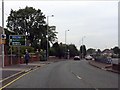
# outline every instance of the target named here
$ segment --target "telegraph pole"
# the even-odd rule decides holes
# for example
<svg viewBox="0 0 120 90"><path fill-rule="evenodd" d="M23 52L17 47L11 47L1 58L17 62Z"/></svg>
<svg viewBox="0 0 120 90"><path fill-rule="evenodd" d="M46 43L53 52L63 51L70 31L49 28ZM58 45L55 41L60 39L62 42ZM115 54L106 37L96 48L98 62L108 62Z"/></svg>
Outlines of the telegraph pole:
<svg viewBox="0 0 120 90"><path fill-rule="evenodd" d="M46 57L48 61L49 53L49 47L48 49L49 41L49 36L48 32L49 28L49 17L54 17L54 15L50 15L52 16L47 16L47 44L46 53Z"/></svg>
<svg viewBox="0 0 120 90"><path fill-rule="evenodd" d="M65 59L67 55L67 47L66 43L67 39L67 31L68 31L70 30L65 30Z"/></svg>
<svg viewBox="0 0 120 90"><path fill-rule="evenodd" d="M4 0L2 0L2 30L3 36L5 34L4 31ZM4 67L4 43L2 43L2 67Z"/></svg>

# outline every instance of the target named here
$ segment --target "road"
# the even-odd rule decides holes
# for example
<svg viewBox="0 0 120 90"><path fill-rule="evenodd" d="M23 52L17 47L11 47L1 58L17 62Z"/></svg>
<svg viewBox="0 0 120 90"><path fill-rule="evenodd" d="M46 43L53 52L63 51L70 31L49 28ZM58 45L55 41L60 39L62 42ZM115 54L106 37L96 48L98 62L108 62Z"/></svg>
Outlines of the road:
<svg viewBox="0 0 120 90"><path fill-rule="evenodd" d="M117 88L118 86L118 74L102 70L94 67L88 64L89 63L85 60L77 61L69 60L71 61L63 61L50 64L47 65L39 68L40 69L35 70L24 76L18 80L7 87L8 88L93 88L97 90L97 88Z"/></svg>

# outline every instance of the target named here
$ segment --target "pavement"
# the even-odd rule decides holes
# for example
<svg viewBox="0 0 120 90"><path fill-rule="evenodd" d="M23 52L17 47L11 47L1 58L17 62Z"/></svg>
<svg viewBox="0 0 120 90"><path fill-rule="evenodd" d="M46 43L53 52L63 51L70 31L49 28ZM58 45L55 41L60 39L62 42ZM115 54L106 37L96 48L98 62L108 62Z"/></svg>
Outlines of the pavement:
<svg viewBox="0 0 120 90"><path fill-rule="evenodd" d="M120 74L120 72L116 70L112 69L112 64L108 64L102 63L92 60L90 60L89 63L91 65L100 69L101 69L112 72Z"/></svg>

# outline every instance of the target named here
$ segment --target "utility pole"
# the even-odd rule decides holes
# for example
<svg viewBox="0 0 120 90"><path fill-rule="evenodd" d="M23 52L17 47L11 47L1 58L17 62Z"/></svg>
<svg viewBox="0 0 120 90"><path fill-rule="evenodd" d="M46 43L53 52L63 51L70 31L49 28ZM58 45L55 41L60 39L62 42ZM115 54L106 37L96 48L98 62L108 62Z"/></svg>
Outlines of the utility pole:
<svg viewBox="0 0 120 90"><path fill-rule="evenodd" d="M2 32L4 36L4 0L2 0ZM2 67L4 67L4 44L2 44Z"/></svg>
<svg viewBox="0 0 120 90"><path fill-rule="evenodd" d="M65 57L66 59L67 49L66 51L67 47L66 48L67 44L66 46L67 36L67 31L68 31L70 30L65 30Z"/></svg>
<svg viewBox="0 0 120 90"><path fill-rule="evenodd" d="M49 17L54 17L54 15L50 15L52 16L47 16L47 44L46 57L48 61L49 53L49 47L48 49L49 39L48 41L49 35L48 37L49 33L48 35L49 25Z"/></svg>

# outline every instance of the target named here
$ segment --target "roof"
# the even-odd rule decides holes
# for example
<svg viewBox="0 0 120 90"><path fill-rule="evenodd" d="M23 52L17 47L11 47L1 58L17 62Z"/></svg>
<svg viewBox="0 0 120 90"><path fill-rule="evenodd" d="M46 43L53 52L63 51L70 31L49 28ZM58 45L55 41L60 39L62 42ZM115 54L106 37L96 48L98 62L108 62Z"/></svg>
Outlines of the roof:
<svg viewBox="0 0 120 90"><path fill-rule="evenodd" d="M103 53L113 53L113 50L105 49L105 50L101 52Z"/></svg>

